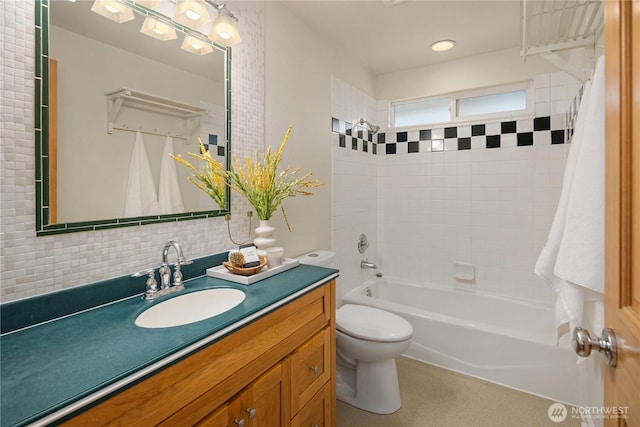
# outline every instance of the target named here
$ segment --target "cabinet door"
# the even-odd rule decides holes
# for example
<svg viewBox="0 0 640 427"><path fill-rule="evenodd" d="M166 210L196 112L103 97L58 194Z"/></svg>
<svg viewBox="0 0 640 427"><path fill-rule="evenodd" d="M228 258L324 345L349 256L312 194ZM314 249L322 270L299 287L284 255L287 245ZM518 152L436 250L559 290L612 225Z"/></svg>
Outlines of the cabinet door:
<svg viewBox="0 0 640 427"><path fill-rule="evenodd" d="M291 427L323 427L331 425L331 413L332 409L331 392L332 383L329 382L319 391L311 399L300 411L296 417L292 421Z"/></svg>
<svg viewBox="0 0 640 427"><path fill-rule="evenodd" d="M291 357L291 415L294 416L323 386L330 378L330 367L331 355L330 336L330 329L327 328L317 334L300 347Z"/></svg>
<svg viewBox="0 0 640 427"><path fill-rule="evenodd" d="M230 402L229 409L229 427L271 427L283 425L283 385L282 364L278 364L251 384L251 385Z"/></svg>

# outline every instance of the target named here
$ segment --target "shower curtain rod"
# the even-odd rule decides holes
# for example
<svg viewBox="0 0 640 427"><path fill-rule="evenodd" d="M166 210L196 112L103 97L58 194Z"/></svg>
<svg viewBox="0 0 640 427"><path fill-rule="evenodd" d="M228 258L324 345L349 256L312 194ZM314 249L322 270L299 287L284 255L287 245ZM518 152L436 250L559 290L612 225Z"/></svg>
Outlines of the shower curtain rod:
<svg viewBox="0 0 640 427"><path fill-rule="evenodd" d="M190 138L181 134L177 134L166 132L161 132L156 129L152 131L139 128L138 129L130 128L125 125L119 126L115 125L111 127L113 129L132 132L140 132L144 134L154 135L161 136L169 136L173 138L188 140Z"/></svg>

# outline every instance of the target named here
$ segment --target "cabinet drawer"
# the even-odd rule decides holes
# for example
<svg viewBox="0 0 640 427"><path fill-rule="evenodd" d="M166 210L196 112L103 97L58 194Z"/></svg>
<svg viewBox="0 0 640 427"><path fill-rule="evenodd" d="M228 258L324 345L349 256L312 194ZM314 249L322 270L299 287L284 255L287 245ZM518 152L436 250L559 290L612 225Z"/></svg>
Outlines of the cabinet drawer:
<svg viewBox="0 0 640 427"><path fill-rule="evenodd" d="M206 417L197 424L197 427L228 427L228 420L229 416L228 412L228 405L224 405Z"/></svg>
<svg viewBox="0 0 640 427"><path fill-rule="evenodd" d="M296 352L291 355L291 414L294 415L317 393L330 378L331 369L330 360L331 362L330 328L325 328L300 347Z"/></svg>
<svg viewBox="0 0 640 427"><path fill-rule="evenodd" d="M331 413L332 409L331 392L332 382L325 383L324 387L314 395L300 411L296 417L292 420L291 427L306 427L310 426L315 427L331 426Z"/></svg>

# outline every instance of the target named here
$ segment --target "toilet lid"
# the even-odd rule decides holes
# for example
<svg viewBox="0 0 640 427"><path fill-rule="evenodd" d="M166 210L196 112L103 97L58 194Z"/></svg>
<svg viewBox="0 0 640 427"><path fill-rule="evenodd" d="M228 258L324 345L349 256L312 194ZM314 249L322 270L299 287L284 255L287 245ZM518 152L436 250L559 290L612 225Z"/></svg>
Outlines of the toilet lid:
<svg viewBox="0 0 640 427"><path fill-rule="evenodd" d="M407 320L395 314L372 307L360 305L346 304L337 310L336 315L336 326L339 331L350 336L371 341L386 342L395 342L409 340L413 334L413 327Z"/></svg>

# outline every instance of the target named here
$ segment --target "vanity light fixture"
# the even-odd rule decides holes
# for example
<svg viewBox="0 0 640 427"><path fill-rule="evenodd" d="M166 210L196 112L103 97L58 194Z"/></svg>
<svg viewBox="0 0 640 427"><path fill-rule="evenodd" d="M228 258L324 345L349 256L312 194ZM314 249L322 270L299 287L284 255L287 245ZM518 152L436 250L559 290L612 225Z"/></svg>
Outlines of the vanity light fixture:
<svg viewBox="0 0 640 427"><path fill-rule="evenodd" d="M210 44L191 35L185 35L181 48L191 53L202 56L212 52L213 48Z"/></svg>
<svg viewBox="0 0 640 427"><path fill-rule="evenodd" d="M95 0L91 8L92 11L105 17L113 21L120 23L126 22L134 19L134 12L124 4L114 0Z"/></svg>
<svg viewBox="0 0 640 427"><path fill-rule="evenodd" d="M208 38L224 46L232 46L241 42L240 34L235 23L238 19L227 9L225 4L217 5L215 3L206 1L218 10L218 14L214 19Z"/></svg>
<svg viewBox="0 0 640 427"><path fill-rule="evenodd" d="M431 44L430 46L433 51L440 52L449 50L455 46L456 42L452 40L441 40Z"/></svg>
<svg viewBox="0 0 640 427"><path fill-rule="evenodd" d="M148 9L153 9L162 3L162 0L134 0L135 3L147 8Z"/></svg>
<svg viewBox="0 0 640 427"><path fill-rule="evenodd" d="M178 0L175 9L174 16L174 20L181 24L193 29L199 28L211 21L209 14L204 4L199 0Z"/></svg>
<svg viewBox="0 0 640 427"><path fill-rule="evenodd" d="M147 17L144 22L140 32L157 39L163 41L168 40L172 40L177 38L177 34L175 29L164 23L156 19L151 17Z"/></svg>

